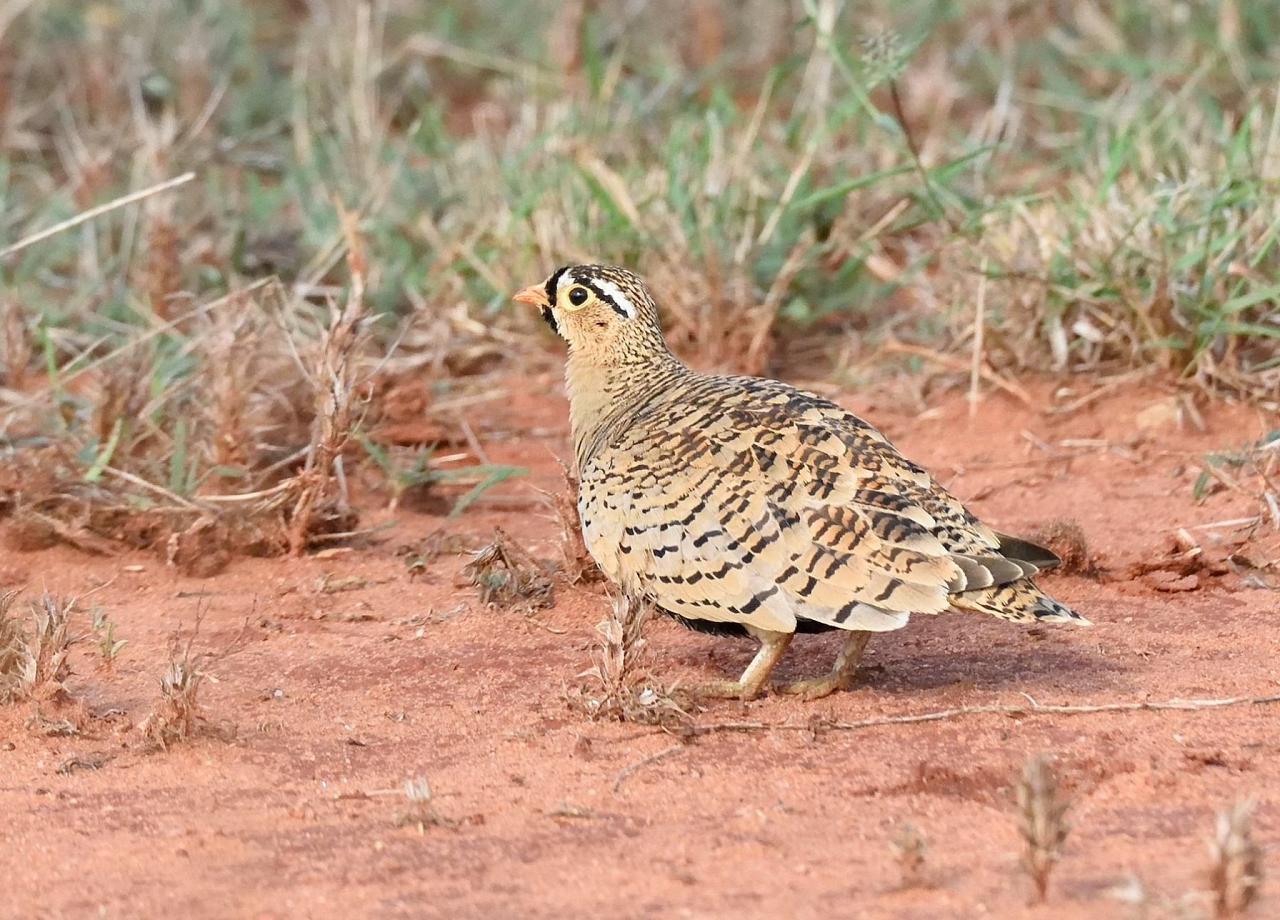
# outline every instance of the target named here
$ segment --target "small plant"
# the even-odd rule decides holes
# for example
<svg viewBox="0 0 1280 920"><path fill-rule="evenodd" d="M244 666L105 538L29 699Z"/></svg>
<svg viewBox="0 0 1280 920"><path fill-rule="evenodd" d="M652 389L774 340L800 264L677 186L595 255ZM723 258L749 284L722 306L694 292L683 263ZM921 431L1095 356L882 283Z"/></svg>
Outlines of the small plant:
<svg viewBox="0 0 1280 920"><path fill-rule="evenodd" d="M180 657L173 658L160 681L161 701L138 727L147 745L166 751L171 744L187 739L192 735L200 719L199 690L205 676L197 661L191 657L189 644Z"/></svg>
<svg viewBox="0 0 1280 920"><path fill-rule="evenodd" d="M1243 800L1235 803L1230 809L1218 814L1214 834L1209 843L1210 858L1209 881L1216 918L1232 918L1241 916L1257 898L1263 878L1263 850L1253 838L1252 820L1256 804L1251 800Z"/></svg>
<svg viewBox="0 0 1280 920"><path fill-rule="evenodd" d="M357 432L355 437L382 474L390 491L389 510L396 510L404 496L411 491L427 489L436 484L469 484L473 487L456 500L450 513L455 518L491 488L511 478L527 474L527 470L521 467L490 464L479 464L454 470L442 470L429 465L434 451L431 447L418 451L409 463L401 463L390 448L376 442L363 432Z"/></svg>
<svg viewBox="0 0 1280 920"><path fill-rule="evenodd" d="M563 460L558 460L563 477L563 487L557 492L543 492L555 515L560 527L560 536L564 578L571 584L602 579L603 575L588 551L582 533L577 504L579 486L577 477L573 474Z"/></svg>
<svg viewBox="0 0 1280 920"><path fill-rule="evenodd" d="M76 601L45 593L29 603L32 630L27 633L9 613L16 595L11 593L0 597L0 701L30 700L36 703L47 702L61 703L70 699L64 683L71 673L69 659L70 649L84 637L71 633L71 621Z"/></svg>
<svg viewBox="0 0 1280 920"><path fill-rule="evenodd" d="M360 355L368 341L369 314L365 302L368 265L356 215L339 206L338 212L347 246L347 259L351 281L346 303L340 310L335 303L330 303L330 321L323 333L315 363L309 374L315 401L315 416L303 468L291 481L292 503L287 538L290 554L298 556L308 547L317 528L317 516L325 512L326 499L335 479L345 489L341 466L342 456L358 420L360 369ZM347 510L344 493L339 501L340 510Z"/></svg>
<svg viewBox="0 0 1280 920"><path fill-rule="evenodd" d="M109 668L113 666L118 655L128 644L128 640L116 637L116 624L108 618L105 612L100 608L94 608L92 615L92 630L98 641L98 646L103 666Z"/></svg>
<svg viewBox="0 0 1280 920"><path fill-rule="evenodd" d="M1065 817L1070 803L1060 792L1057 778L1046 756L1038 755L1027 762L1017 786L1019 830L1024 842L1023 865L1034 885L1038 902L1046 899L1050 876L1059 858L1069 830Z"/></svg>
<svg viewBox="0 0 1280 920"><path fill-rule="evenodd" d="M244 637L243 631L224 648L218 651L193 654L193 646L202 626L204 610L197 610L194 625L189 636L183 641L180 632L175 632L170 644L170 661L160 680L160 700L152 711L137 725L144 744L152 749L167 750L170 745L190 738L203 723L199 694L207 674L209 664L230 654L238 648Z"/></svg>
<svg viewBox="0 0 1280 920"><path fill-rule="evenodd" d="M495 528L493 541L475 553L471 561L464 566L463 575L479 590L481 602L485 605L506 608L520 607L528 611L551 605L552 585L540 566L525 550L515 543L499 528Z"/></svg>
<svg viewBox="0 0 1280 920"><path fill-rule="evenodd" d="M404 796L408 803L406 809L397 818L397 825L416 827L419 833L424 833L428 827L453 827L456 822L441 815L435 807L433 799L433 793L428 779L423 775L406 781L403 788Z"/></svg>
<svg viewBox="0 0 1280 920"><path fill-rule="evenodd" d="M598 687L576 691L570 695L570 702L587 713L591 718L660 725L676 729L688 724L689 716L674 700L669 690L655 680L648 663L647 642L643 636L643 628L650 609L646 604L623 597L614 600L608 617L596 626L600 641L592 653L593 666L579 676L593 679Z"/></svg>
<svg viewBox="0 0 1280 920"><path fill-rule="evenodd" d="M26 657L26 639L19 620L11 612L14 602L18 596L18 591L0 593L0 705L18 699L23 663Z"/></svg>
<svg viewBox="0 0 1280 920"><path fill-rule="evenodd" d="M901 887L905 889L921 885L927 847L927 843L923 835L914 824L907 822L901 826L891 842L891 846L900 870Z"/></svg>

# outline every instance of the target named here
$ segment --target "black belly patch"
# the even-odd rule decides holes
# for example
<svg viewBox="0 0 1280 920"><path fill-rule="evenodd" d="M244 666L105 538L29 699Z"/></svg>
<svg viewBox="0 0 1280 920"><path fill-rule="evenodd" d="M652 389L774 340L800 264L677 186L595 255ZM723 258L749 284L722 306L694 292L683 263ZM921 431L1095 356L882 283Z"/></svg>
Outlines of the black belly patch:
<svg viewBox="0 0 1280 920"><path fill-rule="evenodd" d="M717 636L743 638L751 636L744 624L738 623L697 619L683 616L659 607L660 612L674 619L685 627L698 632ZM799 634L817 634L838 629L838 627L816 621L798 618L795 631Z"/></svg>

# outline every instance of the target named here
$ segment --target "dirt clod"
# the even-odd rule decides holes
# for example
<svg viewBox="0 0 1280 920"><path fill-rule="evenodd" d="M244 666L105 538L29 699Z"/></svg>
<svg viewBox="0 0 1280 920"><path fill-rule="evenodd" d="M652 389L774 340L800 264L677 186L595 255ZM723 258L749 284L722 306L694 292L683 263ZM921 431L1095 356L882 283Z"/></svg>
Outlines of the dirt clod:
<svg viewBox="0 0 1280 920"><path fill-rule="evenodd" d="M170 536L165 545L165 558L168 565L175 568L183 575L201 578L211 577L224 570L231 560L230 535L225 525L212 517L202 517L185 529Z"/></svg>
<svg viewBox="0 0 1280 920"><path fill-rule="evenodd" d="M1097 572L1098 565L1090 553L1088 543L1083 529L1078 522L1070 518L1056 518L1031 531L1027 536L1030 541L1041 545L1053 551L1061 560L1061 564L1055 571L1060 574L1081 575L1091 575Z"/></svg>
<svg viewBox="0 0 1280 920"><path fill-rule="evenodd" d="M1194 573L1183 576L1167 570L1158 570L1147 574L1144 578L1147 583L1156 590L1167 593L1178 593L1194 591L1200 589L1200 577Z"/></svg>
<svg viewBox="0 0 1280 920"><path fill-rule="evenodd" d="M17 552L26 553L47 549L59 542L58 534L48 521L29 513L19 512L12 517L4 531L4 542L7 547Z"/></svg>

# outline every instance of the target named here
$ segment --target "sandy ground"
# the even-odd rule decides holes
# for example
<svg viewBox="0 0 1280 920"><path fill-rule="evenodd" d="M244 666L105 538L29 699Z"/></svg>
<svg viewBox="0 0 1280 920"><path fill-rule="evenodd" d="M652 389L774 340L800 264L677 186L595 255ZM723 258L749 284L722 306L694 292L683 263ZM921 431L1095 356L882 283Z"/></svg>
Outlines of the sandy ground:
<svg viewBox="0 0 1280 920"><path fill-rule="evenodd" d="M1263 843L1280 842L1280 705L1252 705L1210 711L968 717L855 731L712 733L686 743L650 727L591 722L566 706L565 687L577 686L607 600L601 586L557 586L554 605L534 615L485 608L456 581L465 556L443 555L412 581L397 548L443 526L480 544L499 524L540 558L556 558L559 529L530 486L559 487L552 452L569 455L563 402L517 394L478 427L493 461L529 464L534 475L457 520L399 511L379 544L326 558L238 561L214 579L181 578L147 553L100 559L66 549L0 556L0 585L93 596L129 643L112 670L102 670L94 641L77 647L70 689L88 713L79 736L49 737L30 727L25 705L0 710L0 915L19 917L589 917L1122 917L1136 915L1111 892L1136 875L1157 907L1203 887L1213 814L1243 795L1260 798L1254 829ZM1225 491L1196 506L1190 488L1205 451L1241 445L1277 424L1253 411L1204 405L1208 431L1180 428L1164 410L1171 391L1149 388L1111 393L1070 414L1046 415L994 394L971 420L963 398L949 397L918 418L887 393L847 397L996 527L1024 533L1059 517L1080 523L1101 573L1046 577L1048 589L1094 619L1093 629L1020 629L972 614L922 618L871 643L860 688L810 705L776 697L711 705L698 723L748 721L790 725L991 704L1071 704L1280 694L1278 595L1222 561L1231 527L1190 529L1257 513L1248 497ZM1049 752L1072 798L1071 833L1045 905L1029 906L1030 885L1019 867L1013 784L1028 755ZM213 663L201 697L208 723L200 737L157 754L141 750L134 727L153 705L175 627L190 627L200 606L208 607L196 649L235 647ZM658 665L669 680L734 676L752 654L750 643L695 634L664 619L649 630ZM405 779L428 776L446 826L403 825ZM909 821L928 841L921 883L904 888L891 844ZM825 670L837 639L802 636L778 673L782 680ZM1203 543L1208 569L1170 561L1177 527ZM550 377L519 382L525 392L559 392ZM1265 892L1257 917L1277 909Z"/></svg>

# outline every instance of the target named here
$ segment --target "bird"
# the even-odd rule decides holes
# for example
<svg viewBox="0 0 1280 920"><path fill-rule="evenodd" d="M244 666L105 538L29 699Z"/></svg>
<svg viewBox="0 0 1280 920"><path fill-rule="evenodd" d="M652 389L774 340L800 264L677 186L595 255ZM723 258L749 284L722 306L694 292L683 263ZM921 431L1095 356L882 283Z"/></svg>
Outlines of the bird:
<svg viewBox="0 0 1280 920"><path fill-rule="evenodd" d="M620 266L585 264L559 267L543 281L520 290L512 299L533 306L567 346L565 384L579 484L578 510L583 538L594 561L628 600L651 605L696 629L714 634L755 637L760 648L737 680L713 680L693 689L704 697L754 699L767 690L816 699L853 687L863 652L872 634L903 628L912 614L982 613L1016 624L1066 623L1087 626L1090 620L1039 590L1032 578L1060 561L1051 550L986 526L919 465L906 458L871 424L828 399L777 380L696 372L674 355L663 336L656 299L640 276ZM769 677L796 633L847 632L829 673L772 687Z"/></svg>

